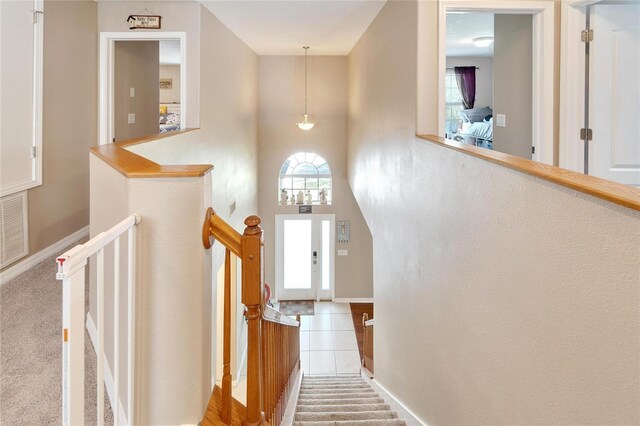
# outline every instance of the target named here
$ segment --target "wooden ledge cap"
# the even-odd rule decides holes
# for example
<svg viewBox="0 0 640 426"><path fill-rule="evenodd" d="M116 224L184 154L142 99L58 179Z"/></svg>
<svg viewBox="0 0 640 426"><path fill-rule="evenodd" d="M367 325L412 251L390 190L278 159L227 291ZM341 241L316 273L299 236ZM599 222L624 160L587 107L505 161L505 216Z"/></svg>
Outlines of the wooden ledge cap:
<svg viewBox="0 0 640 426"><path fill-rule="evenodd" d="M628 208L640 211L640 189L588 175L583 174L523 158L491 150L457 142L433 135L416 135L417 138L452 149L465 154L472 156L555 183Z"/></svg>
<svg viewBox="0 0 640 426"><path fill-rule="evenodd" d="M191 165L161 165L123 148L127 146L152 141L188 132L197 129L188 129L181 131L157 134L110 144L91 147L89 150L127 178L154 178L201 177L213 169L213 165L209 164Z"/></svg>

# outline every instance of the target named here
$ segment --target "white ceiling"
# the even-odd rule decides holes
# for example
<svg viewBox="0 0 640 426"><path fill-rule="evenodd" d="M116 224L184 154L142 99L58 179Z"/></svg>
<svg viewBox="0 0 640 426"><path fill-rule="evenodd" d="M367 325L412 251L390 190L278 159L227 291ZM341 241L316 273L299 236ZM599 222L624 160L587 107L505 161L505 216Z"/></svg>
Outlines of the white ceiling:
<svg viewBox="0 0 640 426"><path fill-rule="evenodd" d="M478 56L493 57L493 43L490 47L482 48L476 47L472 42L473 37L494 36L494 15L490 13L466 12L447 13L446 55L454 57L469 56Z"/></svg>
<svg viewBox="0 0 640 426"><path fill-rule="evenodd" d="M159 63L162 65L179 65L181 61L181 57L180 40L159 40Z"/></svg>
<svg viewBox="0 0 640 426"><path fill-rule="evenodd" d="M310 46L309 55L347 55L385 4L386 0L343 0L277 1L266 0L258 1L228 0L201 0L202 4L259 55L303 55L302 46Z"/></svg>

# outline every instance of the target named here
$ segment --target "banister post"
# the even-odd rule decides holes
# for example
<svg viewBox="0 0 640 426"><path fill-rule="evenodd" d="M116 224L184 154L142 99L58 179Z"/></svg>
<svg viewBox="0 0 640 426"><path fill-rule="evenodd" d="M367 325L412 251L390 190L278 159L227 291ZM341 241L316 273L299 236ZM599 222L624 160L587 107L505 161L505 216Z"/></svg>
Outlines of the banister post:
<svg viewBox="0 0 640 426"><path fill-rule="evenodd" d="M262 240L263 232L260 226L261 220L259 216L248 216L245 222L246 227L241 238L242 262L242 303L247 307L248 333L247 368L247 406L246 425L262 425L264 421L264 415L261 405L261 373L260 362L261 332L260 327L261 321L261 305L263 294L262 271Z"/></svg>
<svg viewBox="0 0 640 426"><path fill-rule="evenodd" d="M363 335L362 356L362 366L366 368L365 356L365 352L367 347L367 336L366 323L369 319L368 313L363 313L362 323L363 329Z"/></svg>

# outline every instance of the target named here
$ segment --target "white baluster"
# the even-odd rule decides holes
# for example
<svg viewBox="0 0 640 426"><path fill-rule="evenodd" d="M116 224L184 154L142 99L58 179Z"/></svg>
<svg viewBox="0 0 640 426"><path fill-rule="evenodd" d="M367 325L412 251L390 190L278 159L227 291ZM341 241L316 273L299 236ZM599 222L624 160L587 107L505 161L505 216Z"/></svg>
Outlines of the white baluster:
<svg viewBox="0 0 640 426"><path fill-rule="evenodd" d="M114 393L112 410L114 418L114 426L120 426L119 412L119 380L120 376L119 365L120 351L119 347L120 343L120 328L119 324L120 298L120 240L119 236L114 241L114 278L113 282L114 290L114 305L113 309L114 323L114 370L113 374L114 382Z"/></svg>
<svg viewBox="0 0 640 426"><path fill-rule="evenodd" d="M136 236L135 227L128 229L128 253L127 257L128 271L127 287L128 313L128 348L127 355L128 363L127 394L128 398L127 407L127 416L129 425L135 425L134 410L134 394L135 390L134 381L134 359L135 353L134 349L135 327L135 240Z"/></svg>
<svg viewBox="0 0 640 426"><path fill-rule="evenodd" d="M98 341L96 350L97 362L97 379L96 383L97 389L97 425L104 425L104 248L97 251L97 271L96 275L97 279L97 323L96 327L98 336Z"/></svg>

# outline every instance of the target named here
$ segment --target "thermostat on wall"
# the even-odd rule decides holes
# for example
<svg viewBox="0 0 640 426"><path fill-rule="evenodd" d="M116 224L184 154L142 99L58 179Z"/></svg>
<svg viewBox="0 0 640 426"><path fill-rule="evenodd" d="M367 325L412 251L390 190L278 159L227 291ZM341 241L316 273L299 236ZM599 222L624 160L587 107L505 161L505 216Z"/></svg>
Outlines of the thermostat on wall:
<svg viewBox="0 0 640 426"><path fill-rule="evenodd" d="M337 236L338 242L344 243L349 242L350 238L349 223L349 221L338 221L337 224Z"/></svg>

